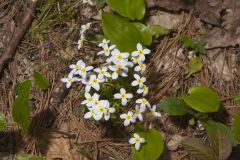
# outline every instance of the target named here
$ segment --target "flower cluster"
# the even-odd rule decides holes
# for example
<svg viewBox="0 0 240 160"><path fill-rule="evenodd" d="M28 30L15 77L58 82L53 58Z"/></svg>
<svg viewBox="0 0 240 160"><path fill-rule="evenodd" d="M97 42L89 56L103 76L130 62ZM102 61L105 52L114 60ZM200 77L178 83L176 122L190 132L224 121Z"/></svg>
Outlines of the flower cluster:
<svg viewBox="0 0 240 160"><path fill-rule="evenodd" d="M85 35L86 31L90 29L91 25L91 23L88 23L84 25L81 25L80 36L80 38L77 43L79 45L77 47L79 51L81 49L85 40Z"/></svg>
<svg viewBox="0 0 240 160"><path fill-rule="evenodd" d="M102 50L96 54L102 56L106 60L104 64L101 65L101 67L94 68L93 66L87 66L81 59L77 63L69 66L71 70L67 78L63 78L62 80L66 85L68 89L73 82L80 82L85 85L85 95L84 93L85 100L81 104L86 106L87 110L84 116L85 119L93 119L97 121L102 120L108 121L111 117L112 113L118 115L123 121L123 126L128 126L138 121L143 121L146 110L156 117L161 117L160 113L156 111L156 105L151 106L147 99L145 97L148 92L148 88L146 84L146 78L141 75L146 70L146 66L144 63L146 54L150 54L150 49L144 49L140 43L137 44L137 50L131 53L124 52L120 52L116 47L116 45L111 45L109 40L104 39L98 46L102 48ZM132 89L127 90L124 86L121 86L119 91L113 94L113 98L109 99L102 99L101 96L102 87L105 85L110 84L116 85L120 77L129 77L125 79L132 79L131 85ZM138 150L140 148L140 144L145 142L145 140L134 133L134 139L130 139L130 144L135 144L135 148ZM135 106L133 109L124 107L131 103L135 102ZM122 107L118 109L114 107L113 102L117 102ZM88 27L82 27L82 35ZM131 93L133 90L136 94Z"/></svg>

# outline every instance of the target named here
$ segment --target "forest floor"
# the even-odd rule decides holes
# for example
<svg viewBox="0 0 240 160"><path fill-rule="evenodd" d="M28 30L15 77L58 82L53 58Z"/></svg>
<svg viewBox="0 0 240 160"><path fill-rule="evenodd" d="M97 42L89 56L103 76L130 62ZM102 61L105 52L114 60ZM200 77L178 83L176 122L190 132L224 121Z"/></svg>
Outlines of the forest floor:
<svg viewBox="0 0 240 160"><path fill-rule="evenodd" d="M18 83L28 79L32 80L35 69L41 71L49 80L51 84L47 91L41 91L32 87L30 105L32 113L32 119L29 136L22 137L18 127L12 127L0 133L0 159L10 160L16 155L33 154L42 156L49 160L57 159L70 160L98 159L102 160L115 159L117 155L125 159L129 159L131 150L124 130L109 123L95 123L84 120L80 105L81 101L80 97L81 85L74 85L69 91L60 80L66 75L69 64L75 63L79 59L83 59L90 63L97 63L96 54L99 49L94 43L86 42L81 50L77 50L77 42L79 38L80 26L88 22L92 22L91 30L95 33L102 33L101 26L101 14L103 10L108 11L108 7L101 9L96 6L91 6L83 4L79 1L66 0L51 4L44 0L40 0L33 22L18 48L14 57L4 68L0 76L0 111L5 114L9 122L14 122L11 113L11 105L15 97L14 86ZM183 0L147 0L147 13L144 19L145 24L159 24L172 30L171 34L155 40L151 47L152 53L147 60L147 70L145 74L154 80L149 84L151 97L150 102L155 103L168 96L178 96L181 92L186 91L192 86L199 85L209 86L218 93L226 109L224 113L213 114L211 118L231 126L236 112L240 110L240 106L234 103L234 97L240 92L240 9L240 0L192 0L187 3ZM166 148L160 160L194 160L180 145L180 141L186 137L193 135L204 138L206 134L199 128L189 126L187 118L171 117L163 112L161 119L153 123L161 132L165 141ZM0 5L0 56L4 55L4 49L8 44L17 29L22 26L22 18L27 10L25 1L19 0L1 0ZM207 43L207 54L203 56L204 68L186 80L185 75L188 69L189 53L183 46L179 39L180 35L186 35L195 39L204 39ZM240 148L234 148L230 160L239 160ZM73 9L64 11L68 7Z"/></svg>

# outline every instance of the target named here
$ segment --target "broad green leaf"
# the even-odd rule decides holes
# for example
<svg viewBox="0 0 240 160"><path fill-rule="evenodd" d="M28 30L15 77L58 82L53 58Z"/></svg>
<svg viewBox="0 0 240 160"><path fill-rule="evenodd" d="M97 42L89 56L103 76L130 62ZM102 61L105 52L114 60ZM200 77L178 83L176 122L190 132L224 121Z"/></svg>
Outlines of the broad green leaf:
<svg viewBox="0 0 240 160"><path fill-rule="evenodd" d="M107 0L107 2L110 8L114 11L125 17L127 17L133 20L136 19L140 20L144 17L145 13L145 1L143 0Z"/></svg>
<svg viewBox="0 0 240 160"><path fill-rule="evenodd" d="M201 121L201 122L206 130L207 133L210 138L213 135L214 131L218 129L222 132L226 133L226 135L228 135L231 141L232 146L236 146L237 144L237 140L234 134L231 130L230 128L225 125L221 123L210 120L208 121Z"/></svg>
<svg viewBox="0 0 240 160"><path fill-rule="evenodd" d="M44 160L44 158L37 156L28 156L24 157L20 156L18 156L14 158L16 159L14 160Z"/></svg>
<svg viewBox="0 0 240 160"><path fill-rule="evenodd" d="M99 8L103 8L105 6L106 2L106 0L97 0L97 5Z"/></svg>
<svg viewBox="0 0 240 160"><path fill-rule="evenodd" d="M197 111L203 113L207 113L216 112L219 110L220 106L220 99L217 93L211 89L206 87L201 86L199 87L194 87L190 88L189 92L189 96L184 93L182 93L182 97L185 102L192 108Z"/></svg>
<svg viewBox="0 0 240 160"><path fill-rule="evenodd" d="M201 53L206 54L206 51L205 46L206 42L202 39L196 43L194 50L196 53Z"/></svg>
<svg viewBox="0 0 240 160"><path fill-rule="evenodd" d="M107 39L111 40L112 43L117 45L117 48L125 52L131 52L135 50L136 50L136 46L139 42L143 44L144 44L142 39L140 31L138 30L136 26L129 22L124 18L113 14L111 13L103 13L102 17L103 29L104 34Z"/></svg>
<svg viewBox="0 0 240 160"><path fill-rule="evenodd" d="M234 99L235 103L240 104L240 92Z"/></svg>
<svg viewBox="0 0 240 160"><path fill-rule="evenodd" d="M191 155L199 159L200 160L214 160L213 150L208 146L204 144L203 144L201 140L196 138L188 138L184 140L183 139L182 144L184 149L188 151Z"/></svg>
<svg viewBox="0 0 240 160"><path fill-rule="evenodd" d="M142 137L144 138L146 142L143 144L141 146L140 150L137 151L134 147L133 145L132 150L133 155L136 160L155 160L159 158L163 151L164 147L164 141L160 133L155 129L153 129L146 131L142 129L137 129L136 132L137 133Z"/></svg>
<svg viewBox="0 0 240 160"><path fill-rule="evenodd" d="M160 109L169 114L173 116L181 116L187 114L190 109L186 103L182 100L179 99L175 97L170 97L168 98L167 98L161 101L159 105L159 109Z"/></svg>
<svg viewBox="0 0 240 160"><path fill-rule="evenodd" d="M214 152L216 159L217 160L223 160L227 159L230 155L232 150L231 141L229 137L226 133L227 132L223 132L219 129L216 129L213 133L211 137L211 140L212 148Z"/></svg>
<svg viewBox="0 0 240 160"><path fill-rule="evenodd" d="M49 86L49 81L44 75L39 72L34 72L34 76L35 84L41 89L47 89Z"/></svg>
<svg viewBox="0 0 240 160"><path fill-rule="evenodd" d="M194 40L193 40L189 37L185 36L181 36L180 39L183 43L185 46L185 47L189 48L194 49L196 44L195 44Z"/></svg>
<svg viewBox="0 0 240 160"><path fill-rule="evenodd" d="M4 114L0 112L0 131L3 131L7 126L7 122L6 118Z"/></svg>
<svg viewBox="0 0 240 160"><path fill-rule="evenodd" d="M154 26L149 26L148 29L151 33L154 38L159 38L161 36L166 35L170 33L170 30L167 29L159 25L152 25Z"/></svg>
<svg viewBox="0 0 240 160"><path fill-rule="evenodd" d="M199 57L192 57L189 63L189 72L187 76L187 78L191 75L198 72L202 69L203 65L202 59Z"/></svg>
<svg viewBox="0 0 240 160"><path fill-rule="evenodd" d="M145 25L139 22L134 22L133 24L136 26L141 33L142 39L144 42L144 44L148 46L152 44L152 34L151 33Z"/></svg>
<svg viewBox="0 0 240 160"><path fill-rule="evenodd" d="M234 134L235 134L235 136L239 141L240 139L240 113L239 111L236 115L233 125L232 129Z"/></svg>
<svg viewBox="0 0 240 160"><path fill-rule="evenodd" d="M30 124L30 117L29 100L29 94L31 86L31 81L29 80L27 80L20 84L19 92L17 96L12 105L12 115L15 122L19 123L22 127L22 134L25 135L28 133L28 129Z"/></svg>

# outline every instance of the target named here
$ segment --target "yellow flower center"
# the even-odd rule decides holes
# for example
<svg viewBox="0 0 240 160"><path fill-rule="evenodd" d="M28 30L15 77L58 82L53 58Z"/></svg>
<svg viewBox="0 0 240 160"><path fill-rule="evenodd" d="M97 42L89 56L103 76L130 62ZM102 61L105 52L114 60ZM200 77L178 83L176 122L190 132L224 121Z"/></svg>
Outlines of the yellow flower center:
<svg viewBox="0 0 240 160"><path fill-rule="evenodd" d="M93 83L97 84L95 83L98 83L98 81L99 80L95 79L94 78Z"/></svg>
<svg viewBox="0 0 240 160"><path fill-rule="evenodd" d="M82 69L81 67L81 72L86 72L86 68L84 66Z"/></svg>
<svg viewBox="0 0 240 160"><path fill-rule="evenodd" d="M127 115L126 119L130 121L132 118L130 115Z"/></svg>
<svg viewBox="0 0 240 160"><path fill-rule="evenodd" d="M139 138L135 138L135 142L137 143L140 143L141 141L141 139Z"/></svg>
<svg viewBox="0 0 240 160"><path fill-rule="evenodd" d="M143 80L139 79L136 81L140 84L143 82L141 81Z"/></svg>
<svg viewBox="0 0 240 160"><path fill-rule="evenodd" d="M92 100L92 97L89 97L87 100L90 102L92 102L93 98Z"/></svg>
<svg viewBox="0 0 240 160"><path fill-rule="evenodd" d="M110 52L109 48L107 48L104 50L106 53Z"/></svg>
<svg viewBox="0 0 240 160"><path fill-rule="evenodd" d="M139 54L139 55L143 55L144 54L142 49L141 51L140 49Z"/></svg>
<svg viewBox="0 0 240 160"><path fill-rule="evenodd" d="M146 104L147 103L146 99L143 99L142 102L142 104Z"/></svg>
<svg viewBox="0 0 240 160"><path fill-rule="evenodd" d="M104 109L105 108L101 107L99 108L99 112L104 113Z"/></svg>
<svg viewBox="0 0 240 160"><path fill-rule="evenodd" d="M73 78L68 78L68 82L71 83L73 80Z"/></svg>
<svg viewBox="0 0 240 160"><path fill-rule="evenodd" d="M118 55L117 59L118 57L118 60L122 60L123 59L122 55Z"/></svg>
<svg viewBox="0 0 240 160"><path fill-rule="evenodd" d="M126 98L126 95L125 94L121 94L121 98L124 99Z"/></svg>
<svg viewBox="0 0 240 160"><path fill-rule="evenodd" d="M74 69L78 70L80 68L76 65L75 65Z"/></svg>
<svg viewBox="0 0 240 160"><path fill-rule="evenodd" d="M104 71L102 70L101 69L100 74L104 74Z"/></svg>

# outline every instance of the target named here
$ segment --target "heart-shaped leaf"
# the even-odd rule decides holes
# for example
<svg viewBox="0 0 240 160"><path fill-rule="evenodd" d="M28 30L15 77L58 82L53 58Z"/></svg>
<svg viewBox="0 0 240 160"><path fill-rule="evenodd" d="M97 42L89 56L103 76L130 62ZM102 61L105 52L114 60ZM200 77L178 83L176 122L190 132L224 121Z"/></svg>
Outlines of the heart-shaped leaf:
<svg viewBox="0 0 240 160"><path fill-rule="evenodd" d="M4 114L0 112L0 131L4 130L7 126L7 122L6 118Z"/></svg>
<svg viewBox="0 0 240 160"><path fill-rule="evenodd" d="M35 84L41 89L47 89L49 86L49 81L44 75L39 72L34 72L34 73L33 77L34 75Z"/></svg>
<svg viewBox="0 0 240 160"><path fill-rule="evenodd" d="M240 140L240 113L239 111L236 115L233 126L233 128L232 128L234 135L235 133L235 137L239 140Z"/></svg>
<svg viewBox="0 0 240 160"><path fill-rule="evenodd" d="M147 131L146 131L142 129L138 129L137 128L136 133L140 135L140 137L144 138L145 139L145 143L141 145L141 147L139 151L138 151L133 147L132 146L132 151L133 155L136 160L155 160L159 158L163 151L164 147L164 141L160 133L155 129L151 129Z"/></svg>
<svg viewBox="0 0 240 160"><path fill-rule="evenodd" d="M216 131L218 129L222 132L226 133L226 135L228 135L231 141L232 146L236 146L237 144L237 140L234 134L231 130L230 128L225 125L221 123L210 120L208 121L201 121L201 122L206 130L209 137L211 137L213 135L214 131Z"/></svg>
<svg viewBox="0 0 240 160"><path fill-rule="evenodd" d="M159 109L163 110L164 112L168 113L173 116L181 116L187 114L190 109L187 104L183 101L175 97L170 97L168 98L167 98L161 101L159 105Z"/></svg>
<svg viewBox="0 0 240 160"><path fill-rule="evenodd" d="M182 144L183 146L185 150L186 150L192 155L200 160L214 160L213 150L208 146L204 144L203 144L201 140L196 138L188 138L184 140L183 139Z"/></svg>
<svg viewBox="0 0 240 160"><path fill-rule="evenodd" d="M184 93L182 93L182 97L185 102L192 108L197 111L203 113L217 112L219 110L220 106L220 99L216 92L215 92L211 89L206 87L202 87L194 87L190 88L189 92L189 96Z"/></svg>
<svg viewBox="0 0 240 160"><path fill-rule="evenodd" d="M144 24L137 22L132 23L136 26L141 33L142 39L144 42L144 44L148 46L152 44L152 35L150 31L148 29Z"/></svg>
<svg viewBox="0 0 240 160"><path fill-rule="evenodd" d="M144 17L145 13L145 1L143 0L107 0L107 2L110 8L114 11L125 17L127 17L133 20L136 19L140 20Z"/></svg>
<svg viewBox="0 0 240 160"><path fill-rule="evenodd" d="M19 123L22 127L22 134L25 135L28 133L28 129L30 124L30 117L29 100L29 94L31 86L31 81L29 80L27 80L25 81L19 85L18 89L18 93L17 97L14 101L12 105L12 115L15 122Z"/></svg>
<svg viewBox="0 0 240 160"><path fill-rule="evenodd" d="M154 38L159 38L161 36L166 35L170 33L170 30L167 29L159 25L152 25L154 26L149 26L148 29L150 33L151 33Z"/></svg>
<svg viewBox="0 0 240 160"><path fill-rule="evenodd" d="M103 29L104 34L107 39L111 40L112 43L116 44L118 49L125 52L131 52L135 50L136 50L136 46L139 42L143 44L144 44L142 38L141 34L137 27L131 23L126 20L125 18L115 15L111 13L103 13L102 17Z"/></svg>
<svg viewBox="0 0 240 160"><path fill-rule="evenodd" d="M190 59L189 66L189 72L187 76L187 78L191 76L189 75L191 75L198 72L202 69L203 65L202 59L199 57L193 57Z"/></svg>
<svg viewBox="0 0 240 160"><path fill-rule="evenodd" d="M226 133L227 132L222 132L219 128L217 129L213 132L213 133L211 137L211 141L212 147L213 150L217 160L223 160L227 159L230 155L232 151L231 141L229 137Z"/></svg>

